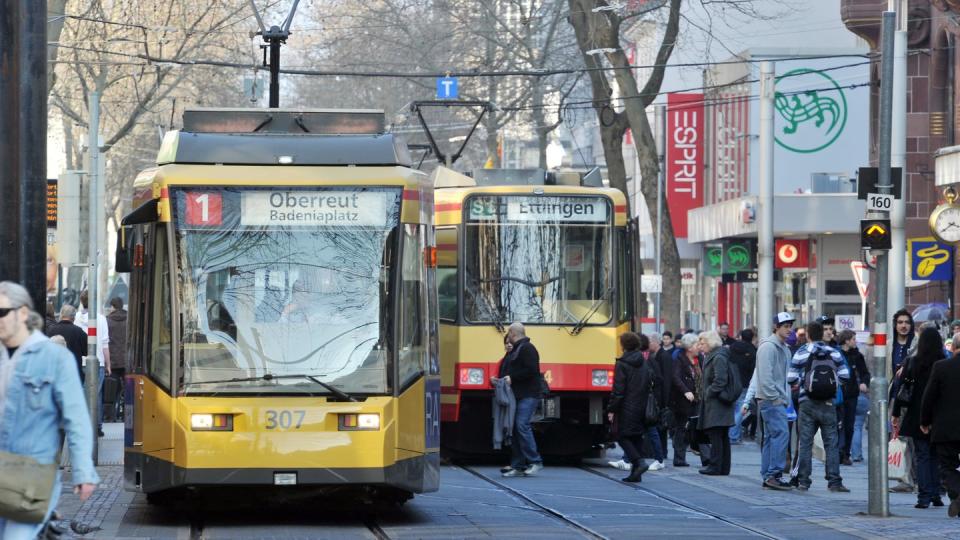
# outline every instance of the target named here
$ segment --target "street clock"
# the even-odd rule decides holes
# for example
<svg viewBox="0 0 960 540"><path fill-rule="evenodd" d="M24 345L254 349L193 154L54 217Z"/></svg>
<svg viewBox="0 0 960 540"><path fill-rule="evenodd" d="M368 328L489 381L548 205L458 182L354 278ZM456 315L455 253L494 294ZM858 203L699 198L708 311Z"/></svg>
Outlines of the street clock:
<svg viewBox="0 0 960 540"><path fill-rule="evenodd" d="M960 243L960 205L957 201L957 194L952 188L948 188L944 193L947 202L936 207L931 214L929 220L929 226L932 234L940 241L945 243L954 244Z"/></svg>

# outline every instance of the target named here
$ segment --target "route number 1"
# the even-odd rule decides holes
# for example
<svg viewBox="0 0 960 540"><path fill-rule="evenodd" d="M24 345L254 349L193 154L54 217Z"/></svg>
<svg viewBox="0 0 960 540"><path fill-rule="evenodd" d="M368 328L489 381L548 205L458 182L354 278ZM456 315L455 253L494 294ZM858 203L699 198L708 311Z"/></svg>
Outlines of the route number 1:
<svg viewBox="0 0 960 540"><path fill-rule="evenodd" d="M894 199L893 195L871 193L867 195L867 211L890 211L892 207Z"/></svg>
<svg viewBox="0 0 960 540"><path fill-rule="evenodd" d="M218 193L200 192L192 192L187 194L186 217L186 222L188 225L211 226L222 225L222 194Z"/></svg>

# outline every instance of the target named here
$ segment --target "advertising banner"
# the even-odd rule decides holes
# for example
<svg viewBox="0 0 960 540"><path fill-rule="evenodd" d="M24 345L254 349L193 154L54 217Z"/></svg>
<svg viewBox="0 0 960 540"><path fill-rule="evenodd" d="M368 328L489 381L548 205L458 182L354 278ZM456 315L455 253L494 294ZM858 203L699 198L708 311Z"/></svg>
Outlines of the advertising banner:
<svg viewBox="0 0 960 540"><path fill-rule="evenodd" d="M911 279L915 280L938 281L948 281L953 278L954 254L954 246L939 243L932 238L922 238L908 239L908 247L910 274Z"/></svg>
<svg viewBox="0 0 960 540"><path fill-rule="evenodd" d="M686 238L688 221L687 212L691 209L699 207L703 204L704 136L704 115L703 94L684 94L670 93L667 102L665 194L676 238Z"/></svg>

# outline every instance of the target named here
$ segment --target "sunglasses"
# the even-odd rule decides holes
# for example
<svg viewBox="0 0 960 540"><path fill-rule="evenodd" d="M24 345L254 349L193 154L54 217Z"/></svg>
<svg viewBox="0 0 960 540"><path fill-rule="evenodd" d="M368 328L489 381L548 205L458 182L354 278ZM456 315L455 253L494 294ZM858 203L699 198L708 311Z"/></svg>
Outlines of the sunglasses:
<svg viewBox="0 0 960 540"><path fill-rule="evenodd" d="M6 317L10 312L15 311L20 308L18 307L11 307L7 308L0 308L0 318Z"/></svg>

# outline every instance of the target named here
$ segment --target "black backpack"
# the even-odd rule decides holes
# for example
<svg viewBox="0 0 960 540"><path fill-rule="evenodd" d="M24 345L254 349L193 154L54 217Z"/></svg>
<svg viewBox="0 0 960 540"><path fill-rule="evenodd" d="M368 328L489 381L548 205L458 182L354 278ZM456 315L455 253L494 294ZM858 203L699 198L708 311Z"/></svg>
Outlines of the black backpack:
<svg viewBox="0 0 960 540"><path fill-rule="evenodd" d="M804 378L804 389L807 397L814 400L823 401L832 401L836 398L839 382L837 374L837 367L830 349L817 346L808 359L806 371Z"/></svg>
<svg viewBox="0 0 960 540"><path fill-rule="evenodd" d="M743 389L743 384L741 378L739 366L728 359L728 376L726 385L717 397L725 404L734 404L741 396Z"/></svg>

